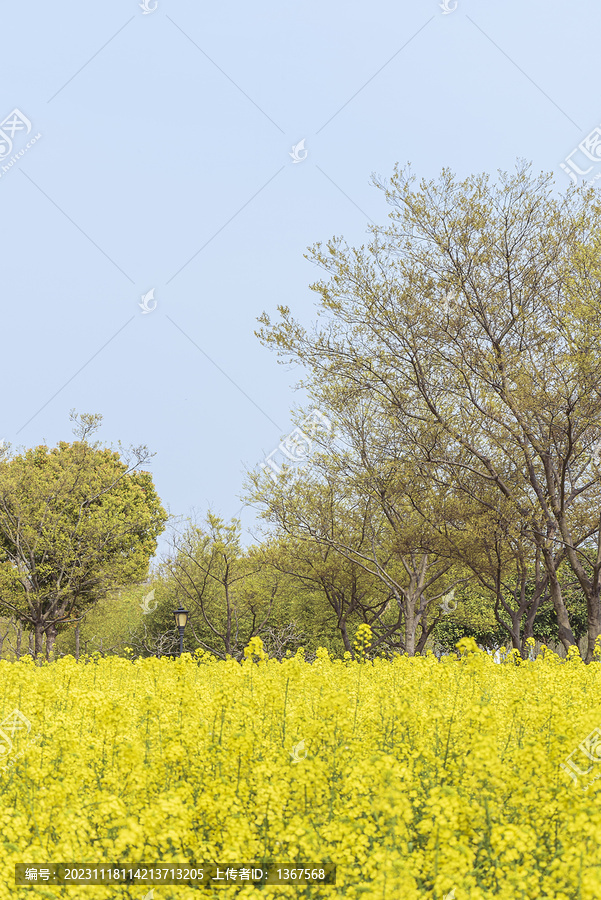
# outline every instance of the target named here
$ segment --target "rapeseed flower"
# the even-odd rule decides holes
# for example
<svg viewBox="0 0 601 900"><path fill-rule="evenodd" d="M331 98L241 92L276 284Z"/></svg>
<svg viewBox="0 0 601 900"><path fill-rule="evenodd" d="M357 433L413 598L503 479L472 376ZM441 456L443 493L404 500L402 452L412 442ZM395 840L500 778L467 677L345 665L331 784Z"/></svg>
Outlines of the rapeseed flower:
<svg viewBox="0 0 601 900"><path fill-rule="evenodd" d="M150 887L113 885L71 888L38 884L14 887L15 862L44 862L261 865L265 861L314 867L329 862L337 864L337 888L225 886L201 888L154 885L154 900L193 900L201 889L206 898L344 897L350 900L440 900L454 890L455 900L529 899L596 900L601 896L601 778L601 763L579 749L601 725L601 662L585 665L577 654L563 661L549 651L520 662L511 651L499 666L469 638L457 643L458 655L366 660L370 636L363 627L356 659L333 660L322 647L311 665L299 653L283 661L269 660L259 639L251 641L243 662L217 660L203 651L173 659L64 658L38 668L28 658L13 664L1 660L2 719L17 708L31 724L31 734L15 732L10 767L0 773L0 899L83 896L144 899ZM570 756L587 775L573 779L561 767Z"/></svg>

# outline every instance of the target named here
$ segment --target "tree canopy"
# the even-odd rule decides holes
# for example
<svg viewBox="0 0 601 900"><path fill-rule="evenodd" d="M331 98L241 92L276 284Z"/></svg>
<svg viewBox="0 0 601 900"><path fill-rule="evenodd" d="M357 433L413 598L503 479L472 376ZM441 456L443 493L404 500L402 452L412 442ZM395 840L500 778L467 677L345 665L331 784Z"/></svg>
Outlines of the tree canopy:
<svg viewBox="0 0 601 900"><path fill-rule="evenodd" d="M401 454L402 469L428 490L403 489L425 521L424 506L435 487L438 499L451 491L463 520L469 507L490 519L497 511L506 530L505 549L535 581L542 598L548 589L557 620L559 638L567 649L575 640L558 571L564 559L577 581L587 605L589 661L601 631L600 478L593 451L600 436L601 406L600 310L598 300L601 277L600 235L601 205L593 188L571 188L561 197L553 191L552 175L533 176L528 165L519 162L514 173L500 173L497 183L484 174L458 181L446 168L437 180L422 180L417 188L411 170L397 168L389 183L374 179L392 208L388 227L372 226L369 245L351 249L340 237L314 246L307 257L327 274L312 286L319 299L320 324L307 331L282 305L278 324L263 313L258 337L278 352L283 362L303 365L312 399L338 421L352 397L366 397L377 406L373 424L392 436L392 453L382 446L378 466L381 474Z"/></svg>
<svg viewBox="0 0 601 900"><path fill-rule="evenodd" d="M42 445L25 451L23 455L11 456L6 451L0 460L0 607L35 632L35 655L41 652L45 633L47 653L51 650L60 627L76 621L105 594L117 586L139 581L145 577L167 517L154 488L152 477L148 471L135 471L150 458L145 446L132 449L133 467L123 460L116 451L89 444L87 434L99 425L100 416L81 416L80 439L70 444L61 440L55 449Z"/></svg>

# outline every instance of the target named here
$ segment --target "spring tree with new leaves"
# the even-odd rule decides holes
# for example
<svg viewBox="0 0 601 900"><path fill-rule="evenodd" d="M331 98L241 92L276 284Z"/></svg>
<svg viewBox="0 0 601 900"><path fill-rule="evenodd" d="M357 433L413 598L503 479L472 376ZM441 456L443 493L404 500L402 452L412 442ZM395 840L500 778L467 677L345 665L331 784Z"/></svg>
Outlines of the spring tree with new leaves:
<svg viewBox="0 0 601 900"><path fill-rule="evenodd" d="M156 551L157 539L168 517L161 504L148 471L135 471L151 457L146 447L137 447L125 453L132 458L125 462L117 452L88 442L87 437L99 426L102 417L98 415L75 416L80 439L70 444L61 440L55 449L43 445L26 450L22 455L11 455L7 448L0 458L0 606L35 634L34 653L42 653L45 634L47 656L51 652L59 629L78 620L108 592L119 586L138 582L147 576L150 559Z"/></svg>
<svg viewBox="0 0 601 900"><path fill-rule="evenodd" d="M596 191L585 185L557 195L551 174L532 175L529 165L519 162L514 173L501 173L495 183L484 173L459 181L445 168L438 179L416 181L410 170L397 168L388 184L375 179L391 208L389 226L373 226L369 245L351 249L339 237L314 247L308 256L327 276L312 286L318 296L322 325L309 331L294 320L288 307L280 307L281 322L273 325L265 313L261 318L260 339L277 349L285 361L303 365L317 384L325 385L332 379L376 392L418 469L476 502L491 489L521 527L522 539L536 548L556 616L560 640L567 649L576 643L558 572L566 560L586 601L588 629L587 661L592 660L596 638L601 634L601 475L593 452L601 437L601 309L597 300L601 283L601 202Z"/></svg>

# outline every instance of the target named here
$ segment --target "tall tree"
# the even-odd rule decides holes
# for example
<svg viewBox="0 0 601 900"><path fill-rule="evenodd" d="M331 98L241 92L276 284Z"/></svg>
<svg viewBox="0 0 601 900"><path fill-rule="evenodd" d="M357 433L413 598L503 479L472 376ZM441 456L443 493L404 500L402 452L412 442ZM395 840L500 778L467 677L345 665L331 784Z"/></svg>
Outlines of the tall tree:
<svg viewBox="0 0 601 900"><path fill-rule="evenodd" d="M245 584L265 565L259 554L244 554L240 544L240 523L236 518L226 524L223 519L209 511L203 527L191 523L185 532L172 537L173 550L160 569L161 577L168 582L167 590L181 602L185 602L191 612L189 628L199 646L223 658L230 656L241 658L245 647L253 636L259 634L268 622L277 588L277 579L273 579L267 594L245 591Z"/></svg>
<svg viewBox="0 0 601 900"><path fill-rule="evenodd" d="M273 327L265 314L259 336L289 360L308 366L314 379L341 378L358 387L369 385L385 401L399 435L429 469L452 486L467 473L506 499L540 553L558 622L559 637L566 648L575 643L557 569L557 550L564 552L586 598L588 613L588 660L593 658L595 640L601 632L601 479L591 460L601 421L601 358L598 351L601 323L597 300L601 279L601 204L593 188L569 188L565 196L554 195L551 175L532 176L527 165L519 163L514 174L501 173L497 184L482 174L459 183L446 168L437 181L422 181L414 191L411 171L397 169L388 184L377 181L392 209L388 228L373 227L370 246L352 250L337 239L314 247L309 257L330 276L314 285L327 323L309 333L292 318L288 308L280 306L281 322ZM441 448L432 445L432 434L445 434Z"/></svg>
<svg viewBox="0 0 601 900"><path fill-rule="evenodd" d="M279 522L283 537L263 548L272 569L294 578L305 590L306 602L311 604L307 613L315 626L320 619L325 631L333 625L338 632L345 651L354 656L352 639L354 626L360 623L372 624L376 632L375 646L393 635L394 630L387 626L384 633L378 627L380 618L390 604L391 595L381 584L378 579L372 576L354 561L344 556L326 540L315 539L314 534L295 524L286 516L283 521L278 519L277 505L272 502L264 506L265 517L274 523ZM323 613L323 604L316 604L319 597L331 611L329 615Z"/></svg>
<svg viewBox="0 0 601 900"><path fill-rule="evenodd" d="M151 457L145 446L131 449L134 466L122 460L117 452L88 444L87 435L98 427L102 416L82 415L77 428L82 439L71 444L62 441L52 450L44 445L28 450L21 456L3 455L0 461L0 606L26 627L33 630L35 656L42 652L45 634L47 656L51 652L59 627L76 621L108 591L119 585L141 580L146 576L150 559L156 551L157 539L168 517L160 503L149 471L134 471Z"/></svg>
<svg viewBox="0 0 601 900"><path fill-rule="evenodd" d="M320 581L330 604L336 612L345 647L351 648L347 628L350 617L358 614L374 631L373 648L399 649L412 656L423 650L428 636L442 613L431 616L437 602L462 579L453 577L454 563L428 551L422 526L405 501L393 495L384 472L376 473L367 458L367 451L364 443L358 454L362 460L351 460L352 453L337 456L333 450L312 461L311 472L295 476L285 466L276 484L265 475L251 472L247 499L261 507L264 516L290 538L297 554L312 571L312 575L305 571L304 578L315 577ZM340 558L346 561L347 573L340 572ZM352 477L353 466L358 466L359 476ZM335 551L338 561L327 551ZM365 574L358 579L358 569Z"/></svg>

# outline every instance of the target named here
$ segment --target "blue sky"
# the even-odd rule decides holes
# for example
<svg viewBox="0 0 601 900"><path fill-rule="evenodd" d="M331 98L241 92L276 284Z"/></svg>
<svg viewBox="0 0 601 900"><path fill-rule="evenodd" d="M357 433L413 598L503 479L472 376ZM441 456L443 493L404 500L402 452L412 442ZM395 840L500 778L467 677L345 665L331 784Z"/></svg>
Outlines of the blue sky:
<svg viewBox="0 0 601 900"><path fill-rule="evenodd" d="M601 9L594 3L447 0L447 13L438 0L359 3L275 2L208 4L179 0L137 0L88 4L65 0L60 4L12 4L2 10L3 76L1 87L0 182L4 386L0 419L0 437L18 448L73 439L69 411L101 413L105 419L96 437L108 446L145 444L156 454L150 467L165 507L175 516L203 515L209 506L226 519L240 513L247 543L257 518L240 500L246 470L257 466L292 428L291 411L305 399L293 387L300 373L285 369L254 335L258 315L284 303L306 324L314 318L314 294L308 289L319 273L302 255L310 244L341 234L351 245L366 242L368 221L384 223L388 211L381 193L369 184L372 172L388 178L396 162L410 162L417 176L435 177L445 165L460 175L514 168L516 156L532 160L535 170L553 170L560 190L570 182L560 165L601 122L597 50ZM592 179L601 169L595 134L571 159ZM148 314L140 308L141 297L152 291ZM289 153L304 139L296 163Z"/></svg>

